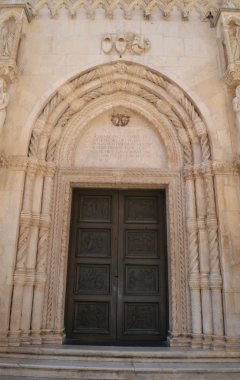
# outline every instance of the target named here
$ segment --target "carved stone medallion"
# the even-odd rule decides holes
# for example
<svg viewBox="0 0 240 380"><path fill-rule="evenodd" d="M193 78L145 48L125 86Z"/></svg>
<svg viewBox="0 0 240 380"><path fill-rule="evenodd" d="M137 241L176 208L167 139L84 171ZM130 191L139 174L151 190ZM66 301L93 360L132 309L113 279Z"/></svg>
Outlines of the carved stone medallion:
<svg viewBox="0 0 240 380"><path fill-rule="evenodd" d="M111 120L114 126L119 127L124 127L128 124L130 120L130 116L129 116L125 114L119 113L117 113L112 115Z"/></svg>

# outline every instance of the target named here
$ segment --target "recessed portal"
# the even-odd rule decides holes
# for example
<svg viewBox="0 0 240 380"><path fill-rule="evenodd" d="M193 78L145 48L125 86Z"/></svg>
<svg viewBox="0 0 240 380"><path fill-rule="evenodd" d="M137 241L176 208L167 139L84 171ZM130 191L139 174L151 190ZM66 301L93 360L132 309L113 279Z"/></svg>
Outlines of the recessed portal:
<svg viewBox="0 0 240 380"><path fill-rule="evenodd" d="M73 194L68 275L65 321L67 342L95 344L145 344L150 345L160 344L166 340L168 325L167 268L166 247L166 235L165 190L86 190L74 189Z"/></svg>

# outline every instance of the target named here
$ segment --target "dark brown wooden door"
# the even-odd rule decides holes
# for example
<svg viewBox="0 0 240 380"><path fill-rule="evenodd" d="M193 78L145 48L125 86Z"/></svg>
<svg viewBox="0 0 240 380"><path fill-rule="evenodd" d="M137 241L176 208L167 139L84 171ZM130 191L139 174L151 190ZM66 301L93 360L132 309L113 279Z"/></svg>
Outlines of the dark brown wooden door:
<svg viewBox="0 0 240 380"><path fill-rule="evenodd" d="M66 330L67 342L111 344L149 344L160 343L166 339L168 322L167 287L167 276L165 220L165 190L154 191L142 190L85 190L75 189L73 194L68 279L66 298Z"/></svg>

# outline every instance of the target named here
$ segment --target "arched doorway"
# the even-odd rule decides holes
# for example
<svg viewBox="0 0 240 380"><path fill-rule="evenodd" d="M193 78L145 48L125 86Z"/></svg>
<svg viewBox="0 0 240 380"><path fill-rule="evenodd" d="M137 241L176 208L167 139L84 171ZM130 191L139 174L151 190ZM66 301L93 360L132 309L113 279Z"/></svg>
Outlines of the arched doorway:
<svg viewBox="0 0 240 380"><path fill-rule="evenodd" d="M37 119L31 137L19 236L9 338L12 343L28 341L35 343L62 342L64 338L64 319L68 244L69 240L72 188L157 189L166 188L168 244L169 327L168 337L170 344L209 348L222 346L224 337L221 287L222 283L218 249L217 221L211 164L211 152L205 123L197 108L183 91L168 79L145 67L127 62L117 62L97 67L70 80L53 95ZM141 154L133 166L115 158L108 167L106 155L102 164L88 152L92 158L85 162L83 153L85 146L80 144L87 137L91 129L97 131L102 130L95 123L105 116L113 113L124 115L125 111L132 112L132 119L140 117L144 125L140 133L143 151L146 130L156 136L149 154L149 159L143 160ZM151 153L156 152L154 160Z"/></svg>

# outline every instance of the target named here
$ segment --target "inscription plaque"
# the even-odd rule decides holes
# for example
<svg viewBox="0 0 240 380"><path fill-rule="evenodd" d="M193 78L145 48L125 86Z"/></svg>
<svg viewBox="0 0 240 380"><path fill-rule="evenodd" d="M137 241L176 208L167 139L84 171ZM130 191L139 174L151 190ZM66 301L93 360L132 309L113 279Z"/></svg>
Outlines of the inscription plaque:
<svg viewBox="0 0 240 380"><path fill-rule="evenodd" d="M97 120L92 121L87 130L76 143L75 156L75 166L88 167L109 167L126 168L130 167L167 168L167 155L165 146L148 121L142 118L138 115L131 115L131 121L126 128L113 128L111 121L111 114L107 113Z"/></svg>

